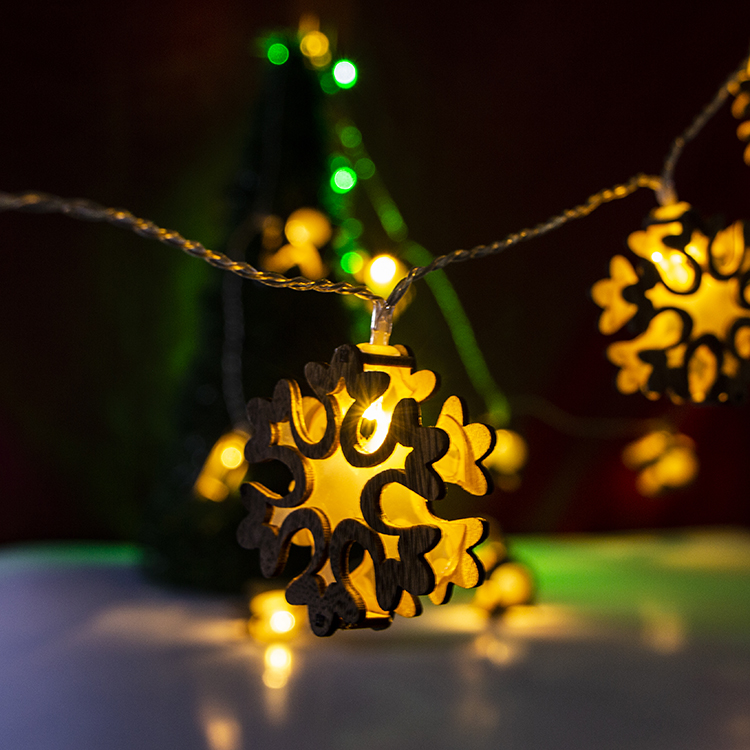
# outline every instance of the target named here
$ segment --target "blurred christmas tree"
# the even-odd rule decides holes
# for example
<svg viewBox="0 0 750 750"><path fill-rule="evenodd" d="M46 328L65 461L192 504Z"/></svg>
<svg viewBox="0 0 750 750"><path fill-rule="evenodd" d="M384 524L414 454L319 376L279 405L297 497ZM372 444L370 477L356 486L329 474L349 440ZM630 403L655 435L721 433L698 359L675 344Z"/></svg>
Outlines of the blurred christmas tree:
<svg viewBox="0 0 750 750"><path fill-rule="evenodd" d="M194 362L186 374L178 422L181 437L151 495L144 526L147 571L163 581L234 592L258 572L254 553L240 548L235 539L236 527L244 514L237 488L245 472L240 451L231 440L213 448L222 435L244 429L244 393L270 395L277 380L298 371L299 353L313 341L324 356L349 339L340 295L305 294L273 289L226 274L215 274L204 294L202 338ZM286 273L311 277L325 273L326 235L324 227L315 235L315 223L326 214L339 224L344 208L338 191L331 187L330 136L324 112L326 101L319 71L330 59L330 55L314 57L299 40L299 34L277 34L262 40L265 71L244 153L230 194L231 222L223 249L232 258ZM300 208L316 209L306 212L307 222L293 223Z"/></svg>

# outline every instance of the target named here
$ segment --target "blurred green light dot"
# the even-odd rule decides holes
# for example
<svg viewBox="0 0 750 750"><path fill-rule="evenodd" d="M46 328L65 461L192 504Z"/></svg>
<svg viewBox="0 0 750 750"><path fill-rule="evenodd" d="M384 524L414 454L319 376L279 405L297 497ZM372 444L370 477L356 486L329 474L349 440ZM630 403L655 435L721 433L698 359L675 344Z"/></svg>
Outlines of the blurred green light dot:
<svg viewBox="0 0 750 750"><path fill-rule="evenodd" d="M340 139L343 145L347 148L355 148L361 144L362 138L360 131L354 126L348 126L343 128L340 134Z"/></svg>
<svg viewBox="0 0 750 750"><path fill-rule="evenodd" d="M356 239L361 236L363 229L362 222L352 217L343 220L341 227L351 238Z"/></svg>
<svg viewBox="0 0 750 750"><path fill-rule="evenodd" d="M363 179L368 179L374 175L375 171L375 166L372 160L368 158L362 158L357 160L355 165L355 169L359 177Z"/></svg>
<svg viewBox="0 0 750 750"><path fill-rule="evenodd" d="M326 94L331 95L337 93L339 89L334 80L332 75L329 70L324 73L320 75L320 84L322 89Z"/></svg>
<svg viewBox="0 0 750 750"><path fill-rule="evenodd" d="M278 65L284 64L289 59L289 50L283 43L275 43L269 46L267 53L268 60L273 64Z"/></svg>
<svg viewBox="0 0 750 750"><path fill-rule="evenodd" d="M357 252L352 251L345 254L341 259L341 266L344 271L349 274L355 274L361 270L364 264L364 261L361 255Z"/></svg>
<svg viewBox="0 0 750 750"><path fill-rule="evenodd" d="M349 60L342 59L336 63L333 69L333 77L336 83L339 87L347 89L352 87L356 82L358 73L355 65Z"/></svg>
<svg viewBox="0 0 750 750"><path fill-rule="evenodd" d="M331 178L331 187L335 192L343 194L353 189L357 181L357 176L355 171L348 167L339 167L333 174Z"/></svg>
<svg viewBox="0 0 750 750"><path fill-rule="evenodd" d="M351 167L351 161L344 155L335 153L330 157L329 162L329 167L332 173L340 168L345 167Z"/></svg>
<svg viewBox="0 0 750 750"><path fill-rule="evenodd" d="M398 210L394 207L389 207L382 211L379 216L381 222L384 228L387 232L396 231L404 225L403 219Z"/></svg>

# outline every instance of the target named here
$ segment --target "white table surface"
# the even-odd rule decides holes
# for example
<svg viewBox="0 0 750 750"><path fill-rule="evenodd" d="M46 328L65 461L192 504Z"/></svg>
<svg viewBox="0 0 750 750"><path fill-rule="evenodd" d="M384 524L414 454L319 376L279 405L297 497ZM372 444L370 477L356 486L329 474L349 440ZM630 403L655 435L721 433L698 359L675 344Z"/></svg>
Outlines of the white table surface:
<svg viewBox="0 0 750 750"><path fill-rule="evenodd" d="M264 681L264 646L242 634L245 611L237 600L164 589L144 580L137 567L137 551L127 547L45 546L0 552L0 748L38 750L214 750L312 748L359 750L484 748L519 750L749 750L750 737L750 534L729 531L688 534L678 538L635 537L518 540L517 551L538 569L541 606L486 627L464 603L429 609L420 619L398 620L388 632L341 632L326 640L305 636L290 645L292 662L285 685L269 688Z"/></svg>

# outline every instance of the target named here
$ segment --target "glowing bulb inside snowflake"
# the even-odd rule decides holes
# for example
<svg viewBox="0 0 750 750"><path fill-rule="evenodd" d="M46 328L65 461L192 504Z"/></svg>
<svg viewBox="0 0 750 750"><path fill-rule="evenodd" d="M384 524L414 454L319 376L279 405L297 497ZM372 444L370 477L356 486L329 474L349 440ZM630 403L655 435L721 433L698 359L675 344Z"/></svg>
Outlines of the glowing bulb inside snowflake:
<svg viewBox="0 0 750 750"><path fill-rule="evenodd" d="M613 256L610 265L610 277L597 282L592 289L592 298L603 310L599 323L602 334L614 333L630 322L637 335L630 340L613 342L606 351L610 361L620 367L617 379L618 389L625 394L640 390L653 400L665 391L676 404L686 400L696 402L737 400L743 397L750 378L750 257L750 232L741 221L721 230L707 226L686 202L656 208L651 214L644 230L631 234L627 241L630 249L644 260L636 270L624 256Z"/></svg>
<svg viewBox="0 0 750 750"><path fill-rule="evenodd" d="M494 434L486 425L468 424L462 402L455 396L445 402L435 427L423 427L418 405L435 391L438 382L434 372L414 370L414 361L404 347L366 344L337 348L330 366L311 362L304 371L316 398L302 397L297 383L287 380L277 384L272 400L254 398L247 407L252 434L244 452L249 463L273 460L283 463L293 475L286 495L253 481L243 486L243 500L249 514L237 532L242 546L260 549L261 572L270 577L283 571L291 545L312 546L309 567L288 585L287 602L307 605L313 632L328 636L338 628L387 627L395 614L412 617L422 611L418 596L427 595L437 605L447 601L454 585L471 588L482 582L483 570L472 550L486 535L486 522L475 517L448 521L433 515L429 504L443 496L446 483L456 484L472 494L483 495L490 489L481 461L493 448ZM355 547L361 553L361 562L352 554Z"/></svg>

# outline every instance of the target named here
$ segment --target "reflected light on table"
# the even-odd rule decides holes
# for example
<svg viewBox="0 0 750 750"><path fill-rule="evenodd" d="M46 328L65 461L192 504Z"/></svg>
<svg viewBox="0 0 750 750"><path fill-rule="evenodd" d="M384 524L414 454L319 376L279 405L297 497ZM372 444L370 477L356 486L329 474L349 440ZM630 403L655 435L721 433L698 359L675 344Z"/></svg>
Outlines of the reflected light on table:
<svg viewBox="0 0 750 750"><path fill-rule="evenodd" d="M292 672L293 659L291 650L284 644L271 644L264 651L264 668L262 680L265 687L264 700L267 716L272 723L280 724L286 720L288 709L288 692L286 688Z"/></svg>
<svg viewBox="0 0 750 750"><path fill-rule="evenodd" d="M497 637L490 633L485 633L477 638L474 643L474 647L476 654L497 666L506 666L520 661L525 655L525 647L520 642L511 642Z"/></svg>
<svg viewBox="0 0 750 750"><path fill-rule="evenodd" d="M265 643L289 640L297 636L305 619L305 608L291 605L287 602L284 590L272 590L264 592L253 597L250 603L251 618L248 623L248 631L254 639Z"/></svg>
<svg viewBox="0 0 750 750"><path fill-rule="evenodd" d="M226 711L220 710L216 707L211 705L202 707L201 718L206 738L207 750L241 750L243 745L241 727L236 718L227 715Z"/></svg>
<svg viewBox="0 0 750 750"><path fill-rule="evenodd" d="M685 622L681 616L676 612L668 610L657 604L647 604L642 607L641 612L643 619L643 627L641 636L643 644L657 653L670 654L683 650L687 644L687 635Z"/></svg>

